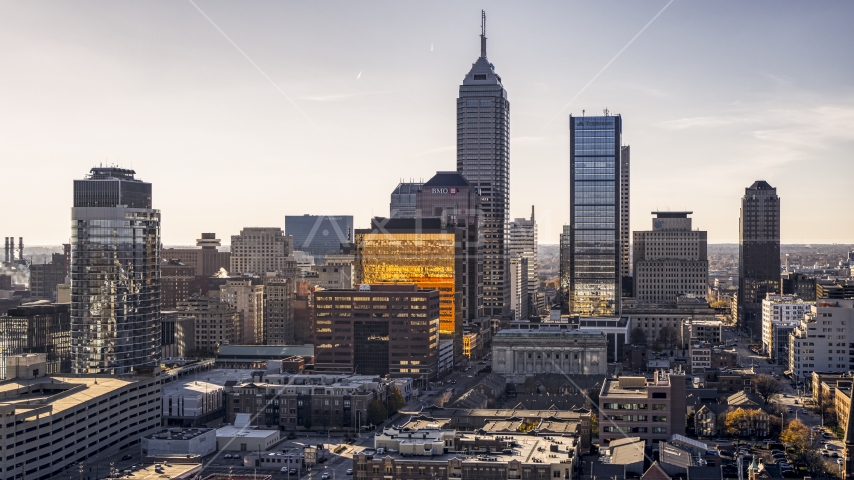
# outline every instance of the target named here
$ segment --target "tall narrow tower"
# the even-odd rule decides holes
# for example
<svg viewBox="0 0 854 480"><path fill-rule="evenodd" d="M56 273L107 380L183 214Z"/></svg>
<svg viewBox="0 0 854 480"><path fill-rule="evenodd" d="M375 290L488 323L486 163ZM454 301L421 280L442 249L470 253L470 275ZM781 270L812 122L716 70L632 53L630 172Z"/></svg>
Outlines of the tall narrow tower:
<svg viewBox="0 0 854 480"><path fill-rule="evenodd" d="M620 230L622 291L622 296L627 297L632 296L633 287L631 273L630 269L631 265L630 250L630 145L621 146L620 153Z"/></svg>
<svg viewBox="0 0 854 480"><path fill-rule="evenodd" d="M74 373L128 374L138 367L153 367L159 365L161 340L160 321L160 242L160 211L152 208L152 185L135 178L133 170L104 167L92 169L86 179L74 181L71 242L71 343L72 369Z"/></svg>
<svg viewBox="0 0 854 480"><path fill-rule="evenodd" d="M571 315L592 316L611 316L620 314L621 290L620 175L621 115L610 116L606 108L605 116L587 117L570 117L570 182L571 186L569 242L571 259L568 266L568 275L567 310Z"/></svg>
<svg viewBox="0 0 854 480"><path fill-rule="evenodd" d="M529 311L523 312L526 318L530 315L537 315L540 307L537 302L539 282L539 275L537 253L537 226L534 214L534 206L532 206L530 219L520 218L516 218L510 225L510 254L511 258L518 257L527 259L527 276L528 282L526 295Z"/></svg>
<svg viewBox="0 0 854 480"><path fill-rule="evenodd" d="M509 316L510 287L508 275L509 270L509 102L500 78L486 56L485 13L482 13L481 53L460 87L457 102L457 169L480 193L483 216L484 261L483 284L483 298L484 316Z"/></svg>
<svg viewBox="0 0 854 480"><path fill-rule="evenodd" d="M740 213L739 232L739 277L738 306L738 327L749 330L753 337L761 338L761 306L768 293L779 294L781 290L780 233L780 200L775 188L763 180L758 180L745 190Z"/></svg>

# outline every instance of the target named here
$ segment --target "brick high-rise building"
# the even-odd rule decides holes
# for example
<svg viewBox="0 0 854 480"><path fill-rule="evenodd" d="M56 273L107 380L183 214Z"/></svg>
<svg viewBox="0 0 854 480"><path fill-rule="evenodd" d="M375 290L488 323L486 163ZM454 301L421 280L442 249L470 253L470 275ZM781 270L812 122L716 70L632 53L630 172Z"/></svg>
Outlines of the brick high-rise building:
<svg viewBox="0 0 854 480"><path fill-rule="evenodd" d="M265 327L264 300L264 285L250 279L228 279L226 284L220 287L220 301L232 307L240 313L241 319L241 327L237 339L241 344L252 345L263 345L266 337Z"/></svg>
<svg viewBox="0 0 854 480"><path fill-rule="evenodd" d="M67 275L68 268L65 262L67 257L62 253L53 253L51 262L46 264L30 265L30 284L31 296L35 299L45 299L55 301L57 285L64 283Z"/></svg>
<svg viewBox="0 0 854 480"><path fill-rule="evenodd" d="M222 269L229 270L230 266L230 252L222 252L218 250L221 243L216 237L215 233L202 233L200 238L195 241L198 248L162 248L162 258L166 260L177 260L186 265L194 268L194 275L199 276L207 276L216 275Z"/></svg>
<svg viewBox="0 0 854 480"><path fill-rule="evenodd" d="M229 274L234 275L253 274L262 276L269 272L283 272L292 267L293 257L293 246L292 237L286 236L280 228L261 228L249 227L241 230L240 234L231 236L231 253Z"/></svg>
<svg viewBox="0 0 854 480"><path fill-rule="evenodd" d="M196 267L185 265L177 260L162 261L161 268L161 303L162 309L174 309L179 301L185 300L193 294L198 292L193 291Z"/></svg>
<svg viewBox="0 0 854 480"><path fill-rule="evenodd" d="M359 290L324 290L316 293L314 299L315 325L315 373L350 373L398 377L409 377L427 381L435 378L438 372L439 342L439 292L435 290L423 290L411 285L360 285Z"/></svg>
<svg viewBox="0 0 854 480"><path fill-rule="evenodd" d="M634 297L640 303L675 303L680 295L686 295L706 299L708 289L707 231L692 230L692 219L687 216L693 212L652 212L656 217L652 219L652 231L634 231Z"/></svg>
<svg viewBox="0 0 854 480"><path fill-rule="evenodd" d="M295 339L294 328L294 322L295 284L296 280L277 277L267 277L264 283L264 315L265 345L292 345Z"/></svg>
<svg viewBox="0 0 854 480"><path fill-rule="evenodd" d="M240 315L235 308L221 302L217 299L205 296L195 295L185 301L178 302L177 311L183 316L194 317L194 339L193 344L197 350L209 353L216 353L220 345L238 344L241 326Z"/></svg>

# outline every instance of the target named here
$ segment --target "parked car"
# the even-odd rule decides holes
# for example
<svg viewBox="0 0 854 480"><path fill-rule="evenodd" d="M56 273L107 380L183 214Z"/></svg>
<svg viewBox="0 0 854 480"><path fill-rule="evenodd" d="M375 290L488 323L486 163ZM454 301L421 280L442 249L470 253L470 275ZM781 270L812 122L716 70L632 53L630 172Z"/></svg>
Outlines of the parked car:
<svg viewBox="0 0 854 480"><path fill-rule="evenodd" d="M329 480L331 477L329 473L324 472L321 477L321 480Z"/></svg>
<svg viewBox="0 0 854 480"><path fill-rule="evenodd" d="M835 451L831 453L831 457L835 458L839 458L839 454Z"/></svg>
<svg viewBox="0 0 854 480"><path fill-rule="evenodd" d="M222 457L225 459L230 459L232 458L231 454L226 454Z"/></svg>
<svg viewBox="0 0 854 480"><path fill-rule="evenodd" d="M349 475L353 475L353 471L352 468L348 468L346 471L346 474Z"/></svg>
<svg viewBox="0 0 854 480"><path fill-rule="evenodd" d="M282 467L280 470L281 473L288 473L288 468L286 467Z"/></svg>
<svg viewBox="0 0 854 480"><path fill-rule="evenodd" d="M126 454L121 459L122 461L131 460L133 458L132 455Z"/></svg>

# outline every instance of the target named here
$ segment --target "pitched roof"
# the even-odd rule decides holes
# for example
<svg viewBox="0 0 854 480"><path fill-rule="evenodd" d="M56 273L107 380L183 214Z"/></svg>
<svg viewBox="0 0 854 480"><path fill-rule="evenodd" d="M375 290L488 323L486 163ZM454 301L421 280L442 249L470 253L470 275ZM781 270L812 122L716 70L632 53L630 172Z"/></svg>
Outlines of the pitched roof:
<svg viewBox="0 0 854 480"><path fill-rule="evenodd" d="M765 190L770 190L775 188L763 180L757 180L748 188L750 189Z"/></svg>
<svg viewBox="0 0 854 480"><path fill-rule="evenodd" d="M424 187L440 187L463 186L470 186L470 184L463 175L457 172L451 172L441 171L436 173L433 177L423 184Z"/></svg>
<svg viewBox="0 0 854 480"><path fill-rule="evenodd" d="M656 460L650 467L643 475L640 480L671 480L671 478Z"/></svg>
<svg viewBox="0 0 854 480"><path fill-rule="evenodd" d="M697 466L688 467L688 473L687 477L693 480L722 480L723 475L721 467Z"/></svg>
<svg viewBox="0 0 854 480"><path fill-rule="evenodd" d="M727 397L727 404L731 406L759 406L763 404L763 403L759 397L752 394L748 394L743 391L739 391Z"/></svg>

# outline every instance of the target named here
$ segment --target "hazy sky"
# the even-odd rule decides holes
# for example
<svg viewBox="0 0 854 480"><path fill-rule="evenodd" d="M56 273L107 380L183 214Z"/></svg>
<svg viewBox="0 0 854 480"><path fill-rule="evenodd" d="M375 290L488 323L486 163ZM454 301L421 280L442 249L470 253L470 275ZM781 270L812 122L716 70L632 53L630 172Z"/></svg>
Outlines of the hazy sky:
<svg viewBox="0 0 854 480"><path fill-rule="evenodd" d="M852 2L702 2L681 0L638 2L228 2L198 0L149 2L0 2L0 179L4 201L0 216L0 236L23 236L30 246L67 242L73 181L101 162L131 167L154 187L154 205L162 211L164 244L191 244L201 231L214 231L225 240L245 226L282 226L287 214L353 214L357 228L367 227L371 215L388 215L389 195L400 179L428 179L437 170L455 170L455 104L459 85L479 54L480 8L487 10L488 57L502 78L511 104L511 215L526 216L536 204L540 243L557 243L562 224L568 221L568 114L599 114L604 107L623 116L623 139L632 149L632 230L649 229L651 209L693 210L694 226L708 231L711 242L737 242L739 202L745 188L759 178L769 182L782 198L782 242L854 242L850 208L854 199L854 35Z"/></svg>

